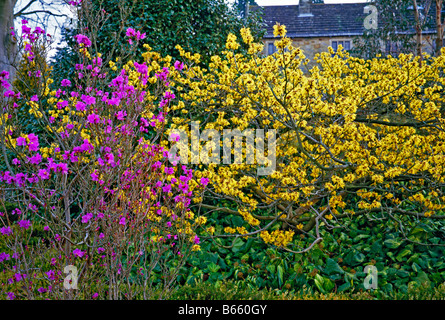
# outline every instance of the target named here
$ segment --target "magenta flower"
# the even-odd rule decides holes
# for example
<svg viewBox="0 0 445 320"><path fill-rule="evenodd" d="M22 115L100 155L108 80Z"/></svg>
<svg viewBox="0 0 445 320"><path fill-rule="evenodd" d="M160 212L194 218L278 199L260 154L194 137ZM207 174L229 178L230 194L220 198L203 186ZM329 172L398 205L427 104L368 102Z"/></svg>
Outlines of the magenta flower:
<svg viewBox="0 0 445 320"><path fill-rule="evenodd" d="M58 163L56 166L56 171L59 171L63 173L64 174L68 174L68 165L65 163Z"/></svg>
<svg viewBox="0 0 445 320"><path fill-rule="evenodd" d="M3 253L0 253L0 262L3 262L5 260L10 260L10 255L5 252L1 252Z"/></svg>
<svg viewBox="0 0 445 320"><path fill-rule="evenodd" d="M79 111L84 111L86 110L86 106L83 102L79 101L76 104L76 110Z"/></svg>
<svg viewBox="0 0 445 320"><path fill-rule="evenodd" d="M81 99L82 99L83 102L87 105L91 105L96 103L96 98L88 95L82 95Z"/></svg>
<svg viewBox="0 0 445 320"><path fill-rule="evenodd" d="M93 114L88 115L87 120L90 123L95 124L99 123L100 119L100 118L97 114L91 113Z"/></svg>
<svg viewBox="0 0 445 320"><path fill-rule="evenodd" d="M48 275L49 280L55 280L55 274L54 270L48 270L50 271L46 272L47 277Z"/></svg>
<svg viewBox="0 0 445 320"><path fill-rule="evenodd" d="M119 224L125 226L126 223L126 219L123 215L120 219Z"/></svg>
<svg viewBox="0 0 445 320"><path fill-rule="evenodd" d="M15 294L11 292L8 292L7 295L9 299L10 300L14 300L15 298Z"/></svg>
<svg viewBox="0 0 445 320"><path fill-rule="evenodd" d="M84 252L79 249L75 249L73 252L74 255L80 258L83 257L83 256L85 252Z"/></svg>
<svg viewBox="0 0 445 320"><path fill-rule="evenodd" d="M128 37L132 37L136 36L136 31L132 28L128 28L126 31L126 36Z"/></svg>
<svg viewBox="0 0 445 320"><path fill-rule="evenodd" d="M122 110L120 111L115 114L118 120L122 121L126 118L125 117L127 114L125 110Z"/></svg>
<svg viewBox="0 0 445 320"><path fill-rule="evenodd" d="M19 227L26 229L27 229L31 226L31 222L28 220L20 220L18 223Z"/></svg>
<svg viewBox="0 0 445 320"><path fill-rule="evenodd" d="M126 32L126 36L130 38L129 40L129 43L132 44L132 40L131 38L135 38L137 40L145 39L146 35L145 33L141 34L140 31L136 31L132 28L128 28Z"/></svg>
<svg viewBox="0 0 445 320"><path fill-rule="evenodd" d="M48 170L44 169L39 169L38 173L38 177L39 176L41 180L45 180L50 178L50 174L49 174Z"/></svg>
<svg viewBox="0 0 445 320"><path fill-rule="evenodd" d="M8 236L12 234L12 230L10 226L6 227L4 227L0 228L0 233L3 235Z"/></svg>
<svg viewBox="0 0 445 320"><path fill-rule="evenodd" d="M164 94L164 99L168 101L170 101L174 99L175 99L175 95L169 91L166 91Z"/></svg>
<svg viewBox="0 0 445 320"><path fill-rule="evenodd" d="M22 274L18 273L17 272L14 276L16 281L17 282L21 281L23 279Z"/></svg>
<svg viewBox="0 0 445 320"><path fill-rule="evenodd" d="M42 158L42 156L38 153L34 155L35 156L29 157L27 158L29 163L32 164L39 164L41 162Z"/></svg>
<svg viewBox="0 0 445 320"><path fill-rule="evenodd" d="M186 193L188 190L189 186L185 183L183 184L179 184L178 186L180 190L184 193Z"/></svg>
<svg viewBox="0 0 445 320"><path fill-rule="evenodd" d="M50 229L49 226L45 226L44 229L44 231L48 231Z"/></svg>
<svg viewBox="0 0 445 320"><path fill-rule="evenodd" d="M63 79L61 82L61 86L64 87L70 87L71 85L71 81L67 79Z"/></svg>
<svg viewBox="0 0 445 320"><path fill-rule="evenodd" d="M200 183L204 186L205 186L209 183L209 179L207 178L202 177L200 180Z"/></svg>
<svg viewBox="0 0 445 320"><path fill-rule="evenodd" d="M179 71L183 69L184 68L184 64L182 62L178 61L177 60L174 64L175 69Z"/></svg>
<svg viewBox="0 0 445 320"><path fill-rule="evenodd" d="M29 143L28 147L30 151L39 151L39 147L38 136L36 136L36 135L32 133L28 135Z"/></svg>
<svg viewBox="0 0 445 320"><path fill-rule="evenodd" d="M86 36L81 34L79 34L75 36L76 39L79 44L83 44L86 47L90 47L92 43L91 44L91 40Z"/></svg>
<svg viewBox="0 0 445 320"><path fill-rule="evenodd" d="M100 175L96 174L96 172L92 172L94 173L91 173L91 177L92 181L97 181L99 180L99 176Z"/></svg>
<svg viewBox="0 0 445 320"><path fill-rule="evenodd" d="M93 216L93 214L92 213L88 213L82 216L82 223L87 223Z"/></svg>

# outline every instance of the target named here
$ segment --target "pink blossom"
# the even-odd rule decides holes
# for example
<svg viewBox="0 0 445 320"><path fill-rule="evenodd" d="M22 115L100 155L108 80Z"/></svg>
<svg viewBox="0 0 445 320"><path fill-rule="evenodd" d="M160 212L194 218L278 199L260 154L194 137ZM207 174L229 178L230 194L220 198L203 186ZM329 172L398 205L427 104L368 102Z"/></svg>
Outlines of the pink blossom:
<svg viewBox="0 0 445 320"><path fill-rule="evenodd" d="M6 227L4 227L0 228L0 233L3 235L8 236L12 234L12 230L10 226Z"/></svg>
<svg viewBox="0 0 445 320"><path fill-rule="evenodd" d="M125 110L122 110L120 111L115 114L118 120L122 121L126 118L125 117L127 114Z"/></svg>
<svg viewBox="0 0 445 320"><path fill-rule="evenodd" d="M18 223L19 227L26 229L27 229L31 226L31 222L28 220L20 220Z"/></svg>
<svg viewBox="0 0 445 320"><path fill-rule="evenodd" d="M70 81L67 79L63 79L61 82L61 86L64 87L70 87L71 85L71 81Z"/></svg>
<svg viewBox="0 0 445 320"><path fill-rule="evenodd" d="M73 249L73 254L76 256L82 258L80 257L84 257L83 256L85 252L84 252L79 249L75 249L74 251Z"/></svg>
<svg viewBox="0 0 445 320"><path fill-rule="evenodd" d="M35 156L29 157L27 158L29 163L32 164L39 164L41 162L42 158L42 156L38 153L34 155Z"/></svg>
<svg viewBox="0 0 445 320"><path fill-rule="evenodd" d="M177 60L174 64L175 69L179 71L183 69L184 68L184 64L182 62L178 61Z"/></svg>
<svg viewBox="0 0 445 320"><path fill-rule="evenodd" d="M86 110L86 106L83 102L79 101L76 104L76 110L79 111L84 111Z"/></svg>
<svg viewBox="0 0 445 320"><path fill-rule="evenodd" d="M205 186L209 183L209 179L207 178L202 177L200 180L200 183L204 186Z"/></svg>
<svg viewBox="0 0 445 320"><path fill-rule="evenodd" d="M87 223L93 216L93 214L92 213L88 213L82 216L82 223Z"/></svg>
<svg viewBox="0 0 445 320"><path fill-rule="evenodd" d="M26 146L27 143L25 138L23 137L18 137L17 140L17 146Z"/></svg>
<svg viewBox="0 0 445 320"><path fill-rule="evenodd" d="M39 176L41 180L45 180L50 178L50 174L49 174L48 170L44 169L39 169L38 173L38 177Z"/></svg>
<svg viewBox="0 0 445 320"><path fill-rule="evenodd" d="M79 44L83 44L86 47L90 47L92 43L91 44L91 40L86 36L81 34L79 34L75 36L76 39Z"/></svg>
<svg viewBox="0 0 445 320"><path fill-rule="evenodd" d="M93 114L88 115L87 120L90 123L95 124L99 123L100 119L100 118L97 114L91 113Z"/></svg>
<svg viewBox="0 0 445 320"><path fill-rule="evenodd" d="M88 95L82 95L81 99L82 99L83 102L87 105L91 105L96 103L96 98Z"/></svg>
<svg viewBox="0 0 445 320"><path fill-rule="evenodd" d="M167 185L163 187L162 190L165 194L166 193L170 192L172 188L171 185Z"/></svg>

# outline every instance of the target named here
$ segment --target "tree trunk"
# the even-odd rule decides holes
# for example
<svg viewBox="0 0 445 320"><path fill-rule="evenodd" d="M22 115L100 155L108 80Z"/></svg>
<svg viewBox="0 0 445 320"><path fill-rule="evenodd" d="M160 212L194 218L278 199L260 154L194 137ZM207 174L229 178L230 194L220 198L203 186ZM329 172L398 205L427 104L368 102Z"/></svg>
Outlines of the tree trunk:
<svg viewBox="0 0 445 320"><path fill-rule="evenodd" d="M416 54L419 58L421 62L422 59L422 34L421 23L418 8L417 2L416 0L412 0L413 4L413 5L415 20L416 26L415 24L416 36Z"/></svg>
<svg viewBox="0 0 445 320"><path fill-rule="evenodd" d="M443 2L443 0L436 0L436 24L437 28L436 39L435 44L436 42L436 56L440 56L441 49L443 46L443 26L441 17L441 13Z"/></svg>
<svg viewBox="0 0 445 320"><path fill-rule="evenodd" d="M15 37L11 36L11 30L14 26L14 16L13 11L17 0L0 0L0 71L6 70L10 73L10 77L9 82L13 83L12 82L15 77L15 67L11 65L13 64L17 49Z"/></svg>

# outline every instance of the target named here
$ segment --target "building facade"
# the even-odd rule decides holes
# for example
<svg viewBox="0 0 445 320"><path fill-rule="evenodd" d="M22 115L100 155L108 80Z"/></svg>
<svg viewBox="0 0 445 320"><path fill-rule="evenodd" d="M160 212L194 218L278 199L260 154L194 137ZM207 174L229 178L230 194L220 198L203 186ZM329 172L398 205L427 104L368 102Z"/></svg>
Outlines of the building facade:
<svg viewBox="0 0 445 320"><path fill-rule="evenodd" d="M277 38L273 34L273 26L277 23L286 26L287 32L287 36L292 39L294 46L301 48L308 59L312 60L316 53L326 52L330 46L336 51L340 44L346 50L352 49L354 44L354 38L362 36L365 30L365 19L371 12L364 9L371 3L340 3L334 4L314 3L309 0L300 0L300 5L282 6L267 6L263 7L263 16L267 31L263 39L264 45L264 54L267 55L273 54L276 50L274 43ZM427 31L423 31L423 43L424 51L431 53L434 49L431 45L433 41L435 30L431 29ZM382 44L382 51L388 54L398 54L397 44L387 42Z"/></svg>

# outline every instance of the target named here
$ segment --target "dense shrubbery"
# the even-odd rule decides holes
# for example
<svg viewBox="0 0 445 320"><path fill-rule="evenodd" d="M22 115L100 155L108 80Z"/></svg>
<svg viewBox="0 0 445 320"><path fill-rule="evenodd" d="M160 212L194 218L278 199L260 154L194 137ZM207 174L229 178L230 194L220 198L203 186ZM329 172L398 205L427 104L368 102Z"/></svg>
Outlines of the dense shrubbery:
<svg viewBox="0 0 445 320"><path fill-rule="evenodd" d="M43 29L32 30L22 21L25 80L11 87L6 71L0 74L1 97L2 165L0 188L0 257L2 298L108 298L112 299L161 298L207 280L217 290L231 279L242 292L271 288L290 294L329 294L364 291L365 266L374 265L379 270L379 291L370 293L374 297L392 297L394 290L407 295L424 290L435 295L443 293L444 239L445 127L443 97L445 54L434 58L425 56L422 63L412 55L366 60L354 58L340 50L319 55L317 66L303 73L305 58L300 49L292 46L283 26L275 26L277 53L263 58L262 44L256 43L248 28L240 29L245 52L239 52L241 45L234 34L228 34L226 49L220 56L212 56L208 68L201 66L201 54L190 54L177 45L181 62L153 51L147 44L139 61L103 60L93 49L92 35L76 34L74 51L79 54L72 78L53 83L49 70L42 70L36 57L45 39ZM243 147L242 159L248 158L249 129L276 133L276 144L272 134L252 138L257 151L267 138L269 146L263 156L257 153L252 161L225 162L199 163L191 151L174 158L170 146L185 146L178 129L191 136L194 130L214 129L212 136L197 142L203 160L216 153L216 161L228 145L217 138L224 129L238 129L248 137L233 144ZM64 290L77 283L65 281L71 265L77 267L79 290ZM136 48L146 36L129 27L125 34ZM176 282L186 287L171 291ZM41 131L30 129L30 123Z"/></svg>
<svg viewBox="0 0 445 320"><path fill-rule="evenodd" d="M92 41L80 33L76 38L82 61L75 66L78 81L63 80L54 87L47 73L39 70L39 65L35 60L35 51L44 32L40 29L32 30L22 21L24 57L28 60L28 77L35 77L35 94L23 94L10 86L7 72L1 72L2 100L1 124L3 160L8 169L1 173L1 208L12 205L13 209L0 213L2 250L0 257L2 268L2 296L23 298L119 298L152 297L152 290L160 284L164 295L168 293L180 267L191 251L199 249L199 239L193 231L200 222L189 209L191 194L189 184L193 177L192 171L174 161L169 161L169 152L159 144L165 126L167 107L174 96L166 82L159 79L169 74L164 70L148 69L143 65L127 67L108 83L108 91L96 86L107 77L107 66L103 65L100 54L91 57L89 50ZM21 125L23 105L45 133L39 135ZM38 225L43 225L42 238L37 240L31 236ZM63 290L77 285L73 279L78 276L78 290ZM64 283L68 276L63 273L71 273L73 284ZM153 275L157 273L163 274L158 279Z"/></svg>

